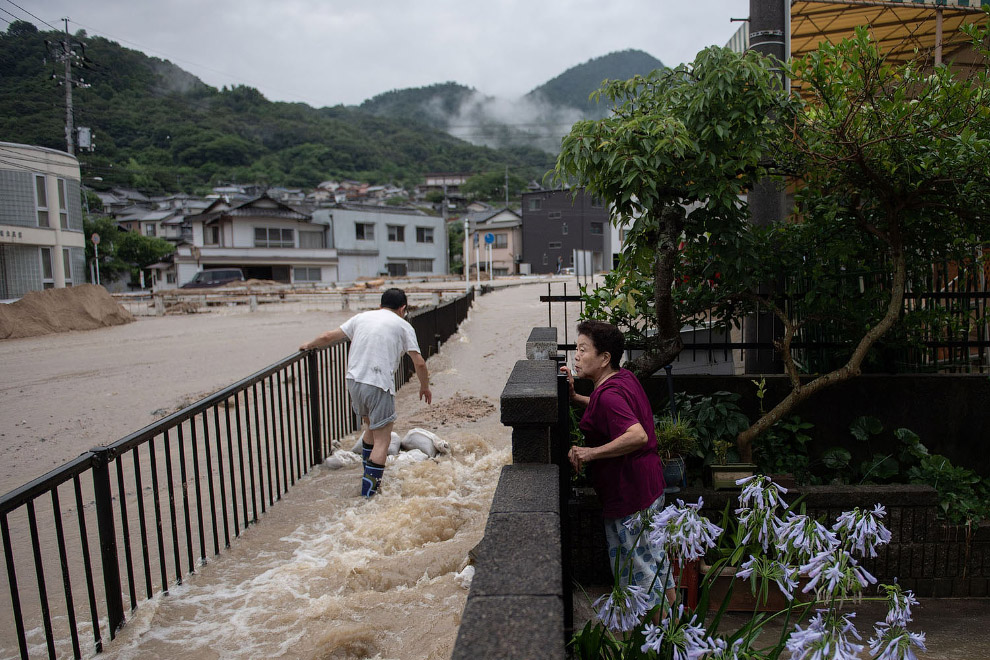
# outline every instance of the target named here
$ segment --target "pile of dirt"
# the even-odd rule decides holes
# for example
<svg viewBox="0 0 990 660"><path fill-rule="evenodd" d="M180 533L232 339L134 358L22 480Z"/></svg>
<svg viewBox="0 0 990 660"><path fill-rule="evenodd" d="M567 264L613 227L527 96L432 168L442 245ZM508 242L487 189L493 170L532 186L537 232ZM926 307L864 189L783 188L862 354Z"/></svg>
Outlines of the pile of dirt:
<svg viewBox="0 0 990 660"><path fill-rule="evenodd" d="M86 330L123 324L134 321L133 315L116 302L103 287L90 284L29 292L19 301L9 304L0 304L0 339L20 338L76 330Z"/></svg>
<svg viewBox="0 0 990 660"><path fill-rule="evenodd" d="M467 421L469 422L482 419L495 412L496 408L487 398L468 396L458 394L446 400L436 402L426 410L416 415L410 417L406 424L431 428Z"/></svg>

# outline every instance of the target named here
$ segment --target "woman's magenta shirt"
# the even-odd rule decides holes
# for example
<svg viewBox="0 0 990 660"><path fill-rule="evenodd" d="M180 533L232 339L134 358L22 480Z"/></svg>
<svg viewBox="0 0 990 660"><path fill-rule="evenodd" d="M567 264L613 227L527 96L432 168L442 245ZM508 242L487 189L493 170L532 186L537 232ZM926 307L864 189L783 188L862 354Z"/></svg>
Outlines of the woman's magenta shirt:
<svg viewBox="0 0 990 660"><path fill-rule="evenodd" d="M621 369L592 391L589 403L579 423L579 427L584 433L588 446L601 446L619 437L636 423L641 424L648 437L647 443L632 453L617 457L595 460L587 464L594 487L603 506L603 515L607 518L623 517L647 508L662 494L665 486L657 445L652 409L644 389L636 377L627 369Z"/></svg>

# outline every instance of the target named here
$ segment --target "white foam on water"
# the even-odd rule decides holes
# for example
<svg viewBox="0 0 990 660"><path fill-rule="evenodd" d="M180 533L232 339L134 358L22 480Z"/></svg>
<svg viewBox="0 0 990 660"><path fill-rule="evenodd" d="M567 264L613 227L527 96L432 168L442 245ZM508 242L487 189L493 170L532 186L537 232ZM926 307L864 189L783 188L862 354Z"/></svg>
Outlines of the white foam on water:
<svg viewBox="0 0 990 660"><path fill-rule="evenodd" d="M300 503L280 503L267 512L274 524L255 526L226 553L165 596L140 606L103 658L162 657L231 657L376 658L449 657L450 648L432 648L433 638L448 637L458 624L466 593L456 579L468 552L481 537L499 471L510 459L510 452L471 432L453 432L449 439L454 455L387 468L381 493L370 501L357 496L360 467L321 472L295 488L305 490ZM285 527L289 520L303 521L294 527Z"/></svg>

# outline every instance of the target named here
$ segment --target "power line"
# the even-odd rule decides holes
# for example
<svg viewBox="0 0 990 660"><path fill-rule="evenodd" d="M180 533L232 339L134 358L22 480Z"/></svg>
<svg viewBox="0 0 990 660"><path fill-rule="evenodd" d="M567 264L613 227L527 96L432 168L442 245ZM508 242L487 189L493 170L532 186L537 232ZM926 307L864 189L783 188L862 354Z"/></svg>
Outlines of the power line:
<svg viewBox="0 0 990 660"><path fill-rule="evenodd" d="M175 62L180 62L189 65L221 75L225 76L234 80L249 84L256 88L261 87L259 83L247 80L237 75L215 69L208 66L173 56L165 52L152 49L135 42L112 35L100 29L83 25L70 19L70 21L81 28L95 32L105 37L126 43L136 47L142 51L156 53ZM319 107L319 103L308 98L303 97L297 94L285 92L284 90L273 90L279 92L306 102L310 104L314 107Z"/></svg>
<svg viewBox="0 0 990 660"><path fill-rule="evenodd" d="M21 7L11 0L7 0L9 3L22 11L32 17L56 31L60 29L53 26L47 22Z"/></svg>

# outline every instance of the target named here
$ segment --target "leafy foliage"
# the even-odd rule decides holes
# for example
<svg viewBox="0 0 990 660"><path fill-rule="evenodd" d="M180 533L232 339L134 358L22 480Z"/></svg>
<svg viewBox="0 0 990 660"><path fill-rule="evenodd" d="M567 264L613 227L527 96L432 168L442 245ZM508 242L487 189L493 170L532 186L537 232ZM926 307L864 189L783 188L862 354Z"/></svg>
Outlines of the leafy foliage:
<svg viewBox="0 0 990 660"><path fill-rule="evenodd" d="M113 218L85 216L84 221L84 235L88 237L95 233L100 235L101 241L98 248L100 278L102 282L107 282L129 273L130 282L137 283L142 269L161 260L175 251L175 245L161 238L144 236L138 232L120 230ZM96 254L93 244L87 239L86 244L86 260L89 264Z"/></svg>

